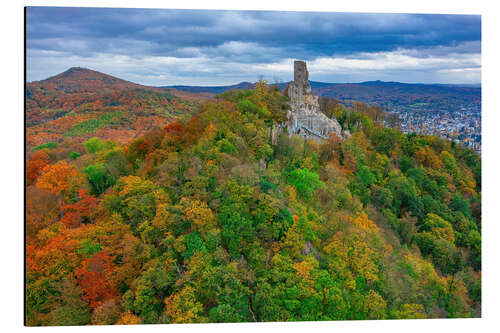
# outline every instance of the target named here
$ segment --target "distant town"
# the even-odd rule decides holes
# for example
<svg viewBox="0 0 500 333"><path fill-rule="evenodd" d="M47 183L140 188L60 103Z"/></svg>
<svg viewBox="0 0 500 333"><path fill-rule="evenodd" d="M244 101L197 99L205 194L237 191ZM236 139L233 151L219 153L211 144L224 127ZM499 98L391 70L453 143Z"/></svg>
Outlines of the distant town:
<svg viewBox="0 0 500 333"><path fill-rule="evenodd" d="M481 104L475 103L465 104L459 105L452 109L444 109L432 110L428 109L426 103L417 103L423 105L410 105L406 107L400 107L387 112L389 114L396 114L399 121L399 126L403 132L430 135L434 135L452 140L481 154Z"/></svg>

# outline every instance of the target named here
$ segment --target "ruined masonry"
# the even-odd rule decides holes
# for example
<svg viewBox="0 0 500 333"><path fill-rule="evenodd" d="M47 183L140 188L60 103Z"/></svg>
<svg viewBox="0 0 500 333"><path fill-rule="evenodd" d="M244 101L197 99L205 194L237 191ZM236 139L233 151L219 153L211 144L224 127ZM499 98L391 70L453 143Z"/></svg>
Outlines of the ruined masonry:
<svg viewBox="0 0 500 333"><path fill-rule="evenodd" d="M287 88L290 101L291 110L287 114L288 120L286 125L289 135L296 134L308 139L313 139L317 141L321 141L328 138L331 133L335 133L339 138L343 138L349 133L342 133L342 128L336 119L330 119L320 111L318 97L313 94L308 79L308 73L305 61L294 61L294 80L290 82Z"/></svg>

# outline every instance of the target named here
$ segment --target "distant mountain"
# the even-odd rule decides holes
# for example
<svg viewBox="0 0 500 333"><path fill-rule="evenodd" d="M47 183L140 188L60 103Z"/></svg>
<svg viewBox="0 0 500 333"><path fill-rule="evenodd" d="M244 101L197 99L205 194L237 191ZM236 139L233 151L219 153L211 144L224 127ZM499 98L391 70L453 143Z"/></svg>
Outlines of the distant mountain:
<svg viewBox="0 0 500 333"><path fill-rule="evenodd" d="M452 87L460 87L477 88L481 88L481 83L472 84L468 84L462 83L464 84L435 84L438 85Z"/></svg>
<svg viewBox="0 0 500 333"><path fill-rule="evenodd" d="M240 90L241 89L252 89L255 83L245 82L241 82L235 85L221 86L188 86L184 85L164 86L158 88L168 88L195 93L202 93L219 94L232 89Z"/></svg>
<svg viewBox="0 0 500 333"><path fill-rule="evenodd" d="M335 98L342 101L347 102L355 100L367 103L373 103L381 105L390 110L405 108L411 105L418 104L429 109L455 108L460 105L481 104L481 88L480 84L476 85L466 84L414 84L395 82L371 81L356 83L328 83L324 82L310 81L311 87L313 91L317 96ZM247 82L242 82L235 85L211 87L189 86L172 86L169 88L192 92L202 92L214 94L218 94L231 89L250 89L254 84ZM281 90L285 88L288 82L278 84Z"/></svg>
<svg viewBox="0 0 500 333"><path fill-rule="evenodd" d="M481 88L449 85L429 84L410 84L397 82L367 81L369 82L355 83L334 84L326 85L322 83L318 85L312 85L313 90L317 95L334 98L338 99L342 101L356 100L368 103L375 103L385 107L387 110L396 110L417 104L421 107L429 110L446 109L456 109L462 105L481 104Z"/></svg>
<svg viewBox="0 0 500 333"><path fill-rule="evenodd" d="M43 89L58 91L63 91L67 93L80 92L98 92L103 90L101 89L131 89L145 87L138 84L117 78L113 76L89 69L78 67L73 67L64 72L40 81L35 81L28 84L29 86L33 87L37 86Z"/></svg>

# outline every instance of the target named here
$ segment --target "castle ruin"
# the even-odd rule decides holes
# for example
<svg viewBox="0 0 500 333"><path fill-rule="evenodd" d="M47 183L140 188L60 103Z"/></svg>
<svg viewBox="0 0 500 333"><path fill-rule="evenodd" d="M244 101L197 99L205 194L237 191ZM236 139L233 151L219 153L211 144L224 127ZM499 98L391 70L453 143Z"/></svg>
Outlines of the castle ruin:
<svg viewBox="0 0 500 333"><path fill-rule="evenodd" d="M305 138L317 141L321 141L328 138L331 133L336 134L340 139L349 134L342 132L341 126L335 118L331 119L321 112L319 104L318 97L313 94L308 78L308 73L305 61L294 61L294 80L289 83L286 90L290 100L291 109L287 115L287 122L286 126L290 135L296 134Z"/></svg>

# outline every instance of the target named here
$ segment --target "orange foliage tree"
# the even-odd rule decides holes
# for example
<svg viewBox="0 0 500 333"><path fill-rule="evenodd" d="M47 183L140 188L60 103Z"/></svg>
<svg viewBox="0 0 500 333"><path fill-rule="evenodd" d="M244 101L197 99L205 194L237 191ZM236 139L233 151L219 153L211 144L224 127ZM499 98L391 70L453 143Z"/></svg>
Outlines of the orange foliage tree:
<svg viewBox="0 0 500 333"><path fill-rule="evenodd" d="M45 166L42 171L42 173L39 177L36 184L38 188L44 189L58 196L59 200L63 200L77 185L81 184L82 180L78 172L70 165L64 161L60 161L54 164Z"/></svg>

